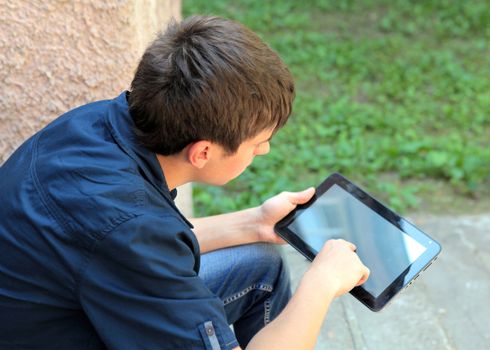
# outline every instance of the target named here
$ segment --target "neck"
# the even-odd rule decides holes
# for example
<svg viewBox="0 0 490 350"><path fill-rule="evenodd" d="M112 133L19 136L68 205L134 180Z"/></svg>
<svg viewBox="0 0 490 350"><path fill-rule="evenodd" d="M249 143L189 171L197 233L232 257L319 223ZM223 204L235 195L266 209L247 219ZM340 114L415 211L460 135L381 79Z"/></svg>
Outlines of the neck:
<svg viewBox="0 0 490 350"><path fill-rule="evenodd" d="M159 162L165 177L169 190L172 190L180 186L192 181L192 170L188 162L185 161L184 157L180 154L173 155L169 156L164 156L157 154L157 159Z"/></svg>

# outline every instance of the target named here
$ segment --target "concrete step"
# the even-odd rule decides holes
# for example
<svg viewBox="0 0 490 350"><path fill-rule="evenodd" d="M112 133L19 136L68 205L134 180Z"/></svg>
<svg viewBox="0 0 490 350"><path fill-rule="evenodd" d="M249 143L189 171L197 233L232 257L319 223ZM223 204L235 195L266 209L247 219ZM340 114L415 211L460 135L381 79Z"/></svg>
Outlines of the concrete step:
<svg viewBox="0 0 490 350"><path fill-rule="evenodd" d="M477 216L449 217L423 216L413 217L411 221L439 241L443 250L438 260L418 278L416 282L399 295L381 312L373 313L349 294L336 299L332 305L322 328L316 349L365 349L369 350L418 349L490 349L490 331L487 327L490 323L490 214ZM294 289L304 272L308 268L309 262L289 246L284 246L284 253L290 267Z"/></svg>

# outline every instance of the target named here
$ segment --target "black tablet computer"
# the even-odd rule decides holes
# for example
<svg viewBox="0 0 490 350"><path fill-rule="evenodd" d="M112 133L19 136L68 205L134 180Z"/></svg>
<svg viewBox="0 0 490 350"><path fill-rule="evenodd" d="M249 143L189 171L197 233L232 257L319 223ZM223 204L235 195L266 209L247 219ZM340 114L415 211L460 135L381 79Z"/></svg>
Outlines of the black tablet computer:
<svg viewBox="0 0 490 350"><path fill-rule="evenodd" d="M371 270L369 279L362 285L354 288L350 293L373 311L379 311L399 292L408 285L435 260L441 249L440 244L409 222L384 205L340 174L333 174L317 187L315 195L308 203L299 206L287 216L276 224L274 231L312 262L327 240L341 238L354 243L361 261Z"/></svg>

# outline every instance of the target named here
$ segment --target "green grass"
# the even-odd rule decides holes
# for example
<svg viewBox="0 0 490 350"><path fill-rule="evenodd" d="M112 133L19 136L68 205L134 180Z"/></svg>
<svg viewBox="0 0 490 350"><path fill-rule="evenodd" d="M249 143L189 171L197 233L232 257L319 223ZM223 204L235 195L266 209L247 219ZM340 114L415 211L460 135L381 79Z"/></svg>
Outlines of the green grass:
<svg viewBox="0 0 490 350"><path fill-rule="evenodd" d="M427 1L389 0L342 1L338 0L270 1L248 0L233 1L211 0L183 0L184 16L195 14L214 14L238 20L255 31L277 51L290 68L295 78L297 89L294 111L288 123L273 140L271 154L256 159L251 167L241 176L223 188L216 188L199 185L194 187L194 203L197 216L239 209L258 204L266 198L283 190L297 190L320 183L330 172L340 172L354 180L396 209L402 211L419 207L422 198L430 197L425 181L444 181L454 192L471 197L489 194L490 174L490 4L485 0L465 1L453 0Z"/></svg>

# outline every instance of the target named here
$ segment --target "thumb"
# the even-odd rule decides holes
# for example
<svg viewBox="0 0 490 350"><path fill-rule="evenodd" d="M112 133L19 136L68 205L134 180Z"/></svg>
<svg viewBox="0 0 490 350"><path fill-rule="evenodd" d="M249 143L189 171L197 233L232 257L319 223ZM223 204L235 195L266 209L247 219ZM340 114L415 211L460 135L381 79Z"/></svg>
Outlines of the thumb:
<svg viewBox="0 0 490 350"><path fill-rule="evenodd" d="M312 198L315 193L315 187L311 187L301 192L296 192L290 193L290 197L289 199L292 204L301 204L305 203Z"/></svg>

